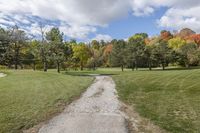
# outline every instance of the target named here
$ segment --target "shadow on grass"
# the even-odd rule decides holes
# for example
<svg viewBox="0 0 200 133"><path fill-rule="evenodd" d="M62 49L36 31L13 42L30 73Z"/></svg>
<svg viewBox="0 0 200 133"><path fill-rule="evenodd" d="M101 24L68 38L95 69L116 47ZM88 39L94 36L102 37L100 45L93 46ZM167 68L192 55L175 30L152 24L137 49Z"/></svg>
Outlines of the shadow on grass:
<svg viewBox="0 0 200 133"><path fill-rule="evenodd" d="M167 68L163 70L162 68L152 68L152 70L147 69L139 70L140 71L171 71L184 70L193 70L200 69L200 67L192 67L188 68L182 67L178 67L180 68Z"/></svg>
<svg viewBox="0 0 200 133"><path fill-rule="evenodd" d="M110 73L95 71L82 71L84 72L78 71L73 71L69 72L71 71L68 71L64 72L64 74L72 76L106 76L119 75L115 73Z"/></svg>

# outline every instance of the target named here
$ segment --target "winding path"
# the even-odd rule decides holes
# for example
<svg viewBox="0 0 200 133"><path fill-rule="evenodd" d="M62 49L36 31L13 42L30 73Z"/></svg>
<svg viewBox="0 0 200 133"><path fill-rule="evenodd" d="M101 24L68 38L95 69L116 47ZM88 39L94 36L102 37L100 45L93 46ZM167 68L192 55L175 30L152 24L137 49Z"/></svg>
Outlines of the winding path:
<svg viewBox="0 0 200 133"><path fill-rule="evenodd" d="M117 93L115 89L115 84L111 77L107 76L96 76L96 78L94 82L87 90L82 96L81 98L75 101L68 106L63 113L62 113L51 120L39 130L39 133L127 133L126 122L123 113L120 111L121 105L117 98Z"/></svg>

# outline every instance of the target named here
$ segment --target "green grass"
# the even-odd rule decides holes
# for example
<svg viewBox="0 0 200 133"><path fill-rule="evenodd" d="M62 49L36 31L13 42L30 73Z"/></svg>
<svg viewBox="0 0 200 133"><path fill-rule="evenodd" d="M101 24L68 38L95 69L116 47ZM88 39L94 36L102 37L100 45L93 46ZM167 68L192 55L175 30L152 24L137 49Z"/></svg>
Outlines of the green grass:
<svg viewBox="0 0 200 133"><path fill-rule="evenodd" d="M42 121L46 120L63 109L64 104L71 102L75 98L79 96L89 85L93 79L89 77L84 77L72 76L63 74L59 74L51 71L46 73L37 71L36 72L25 70L21 71L4 71L8 74L7 77L0 78L0 133L15 133L22 132L23 129L29 128Z"/></svg>
<svg viewBox="0 0 200 133"><path fill-rule="evenodd" d="M137 112L139 112L141 116L148 118L161 127L166 130L175 133L200 133L200 70L170 70L162 71L156 70L158 71L144 71L126 72L122 74L118 75L114 75L113 77L116 83L119 96L121 100L135 108Z"/></svg>
<svg viewBox="0 0 200 133"><path fill-rule="evenodd" d="M9 76L0 79L0 132L5 133L17 133L47 119L54 114L61 111L63 103L68 103L71 101L87 88L93 79L87 76L89 74L102 74L111 75L115 81L120 99L131 106L133 106L140 115L149 119L157 125L166 130L173 133L200 133L200 70L196 69L190 70L178 69L172 69L164 71L157 69L153 71L144 71L147 69L140 69L141 71L124 70L126 71L121 73L120 68L109 69L101 68L94 71L67 71L62 74L58 74L52 71L47 73L36 71L37 72L29 71L5 71Z"/></svg>

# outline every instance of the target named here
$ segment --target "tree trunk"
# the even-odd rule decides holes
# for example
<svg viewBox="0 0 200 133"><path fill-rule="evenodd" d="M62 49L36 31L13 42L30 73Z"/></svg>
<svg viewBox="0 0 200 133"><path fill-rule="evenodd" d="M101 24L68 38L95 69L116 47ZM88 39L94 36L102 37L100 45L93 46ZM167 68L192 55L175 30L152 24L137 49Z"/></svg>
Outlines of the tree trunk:
<svg viewBox="0 0 200 133"><path fill-rule="evenodd" d="M96 69L96 64L94 62L93 67L94 72Z"/></svg>
<svg viewBox="0 0 200 133"><path fill-rule="evenodd" d="M121 67L122 73L124 70L124 66L122 64Z"/></svg>
<svg viewBox="0 0 200 133"><path fill-rule="evenodd" d="M190 67L191 66L187 63L185 63L185 67L189 69Z"/></svg>
<svg viewBox="0 0 200 133"><path fill-rule="evenodd" d="M61 63L57 62L57 72L60 73L60 64Z"/></svg>
<svg viewBox="0 0 200 133"><path fill-rule="evenodd" d="M83 62L81 62L81 66L79 67L81 67L81 71L83 71Z"/></svg>
<svg viewBox="0 0 200 133"><path fill-rule="evenodd" d="M15 66L15 70L19 69L18 68L18 54L16 52L14 64Z"/></svg>
<svg viewBox="0 0 200 133"><path fill-rule="evenodd" d="M135 64L133 60L132 65L132 70L133 72L135 68Z"/></svg>
<svg viewBox="0 0 200 133"><path fill-rule="evenodd" d="M15 70L19 69L18 68L18 65L15 59Z"/></svg>
<svg viewBox="0 0 200 133"><path fill-rule="evenodd" d="M11 69L11 63L8 63L7 67L10 69Z"/></svg>
<svg viewBox="0 0 200 133"><path fill-rule="evenodd" d="M165 70L165 65L166 64L162 63L162 69Z"/></svg>
<svg viewBox="0 0 200 133"><path fill-rule="evenodd" d="M137 61L136 59L135 62L135 69L138 70Z"/></svg>
<svg viewBox="0 0 200 133"><path fill-rule="evenodd" d="M44 69L44 72L47 72L47 61L45 60L43 65Z"/></svg>
<svg viewBox="0 0 200 133"><path fill-rule="evenodd" d="M15 44L14 53L15 51L14 55L15 53L14 57L15 55L14 60L15 70L19 69L18 68L18 50L16 42Z"/></svg>
<svg viewBox="0 0 200 133"><path fill-rule="evenodd" d="M151 59L149 59L149 69L151 72L152 68Z"/></svg>
<svg viewBox="0 0 200 133"><path fill-rule="evenodd" d="M36 64L34 60L33 65L33 69L35 72L36 68Z"/></svg>

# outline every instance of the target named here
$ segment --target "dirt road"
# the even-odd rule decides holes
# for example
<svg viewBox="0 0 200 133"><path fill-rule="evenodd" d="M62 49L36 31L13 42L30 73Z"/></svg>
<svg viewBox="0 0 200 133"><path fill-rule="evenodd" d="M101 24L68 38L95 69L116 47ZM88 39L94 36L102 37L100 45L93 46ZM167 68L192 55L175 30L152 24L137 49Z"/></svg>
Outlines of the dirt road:
<svg viewBox="0 0 200 133"><path fill-rule="evenodd" d="M115 89L115 84L112 79L111 77L105 76L96 76L96 78L94 82L87 90L82 96L81 98L75 101L68 106L63 113L62 113L51 120L39 130L39 133L127 133L126 122L123 113L120 111L121 105L117 98L117 93Z"/></svg>

